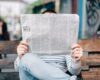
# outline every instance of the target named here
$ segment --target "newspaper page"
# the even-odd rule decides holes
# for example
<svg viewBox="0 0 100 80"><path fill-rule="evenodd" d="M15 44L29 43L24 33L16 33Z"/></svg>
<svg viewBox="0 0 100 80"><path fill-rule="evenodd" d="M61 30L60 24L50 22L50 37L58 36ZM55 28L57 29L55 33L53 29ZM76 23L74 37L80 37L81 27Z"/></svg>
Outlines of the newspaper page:
<svg viewBox="0 0 100 80"><path fill-rule="evenodd" d="M25 15L21 15L21 22L22 32L22 36L23 40L28 40L29 47L31 52L37 54L64 54L68 53L71 49L71 46L75 43L77 43L78 33L79 22L79 18L78 15L74 14L23 14Z"/></svg>

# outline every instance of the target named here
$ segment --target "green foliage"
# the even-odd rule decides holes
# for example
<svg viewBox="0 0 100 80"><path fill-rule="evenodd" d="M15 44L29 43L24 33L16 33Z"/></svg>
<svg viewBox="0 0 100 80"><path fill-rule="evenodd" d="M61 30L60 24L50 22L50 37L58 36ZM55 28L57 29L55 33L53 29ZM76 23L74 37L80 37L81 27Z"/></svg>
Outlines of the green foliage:
<svg viewBox="0 0 100 80"><path fill-rule="evenodd" d="M42 0L37 0L37 1L30 4L26 7L26 13L31 14L32 13L32 9L36 6L38 6L42 4Z"/></svg>

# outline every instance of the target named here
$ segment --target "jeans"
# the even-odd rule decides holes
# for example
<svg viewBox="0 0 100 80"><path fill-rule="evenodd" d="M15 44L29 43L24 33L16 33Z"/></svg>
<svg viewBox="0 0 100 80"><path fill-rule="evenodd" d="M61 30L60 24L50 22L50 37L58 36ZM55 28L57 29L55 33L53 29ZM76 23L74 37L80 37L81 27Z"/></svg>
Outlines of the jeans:
<svg viewBox="0 0 100 80"><path fill-rule="evenodd" d="M67 74L60 69L47 63L46 63L40 59L37 55L30 53L28 53L24 55L21 59L19 65L19 72L20 80L72 80L76 80L76 77L73 78L75 79L73 79Z"/></svg>

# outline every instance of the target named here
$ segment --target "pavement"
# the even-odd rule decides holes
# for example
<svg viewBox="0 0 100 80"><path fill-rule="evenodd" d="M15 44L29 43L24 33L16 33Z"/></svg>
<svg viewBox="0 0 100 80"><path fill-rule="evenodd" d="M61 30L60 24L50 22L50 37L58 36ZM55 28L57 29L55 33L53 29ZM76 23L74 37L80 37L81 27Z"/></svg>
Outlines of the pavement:
<svg viewBox="0 0 100 80"><path fill-rule="evenodd" d="M19 77L18 72L17 72L13 69L2 69L2 73L0 73L0 80L19 80ZM13 61L16 59L17 55L13 54L9 54L8 56L7 54L7 59L12 60L10 61L14 60ZM2 55L3 57L5 56L3 55Z"/></svg>

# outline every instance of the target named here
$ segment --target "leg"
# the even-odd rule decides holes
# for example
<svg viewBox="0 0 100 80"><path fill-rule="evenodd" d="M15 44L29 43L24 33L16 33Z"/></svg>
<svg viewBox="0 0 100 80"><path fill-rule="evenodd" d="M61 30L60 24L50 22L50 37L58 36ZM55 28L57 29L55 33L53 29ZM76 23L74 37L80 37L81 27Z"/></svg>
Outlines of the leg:
<svg viewBox="0 0 100 80"><path fill-rule="evenodd" d="M58 68L51 65L47 63L46 63L39 58L35 55L31 53L27 53L27 54L23 56L20 62L21 63L20 67L27 71L32 75L33 75L39 79L42 80L40 79L45 80L70 80L70 76L68 75Z"/></svg>
<svg viewBox="0 0 100 80"><path fill-rule="evenodd" d="M19 68L19 74L20 80L38 80L26 71L24 70L23 69L23 68Z"/></svg>

